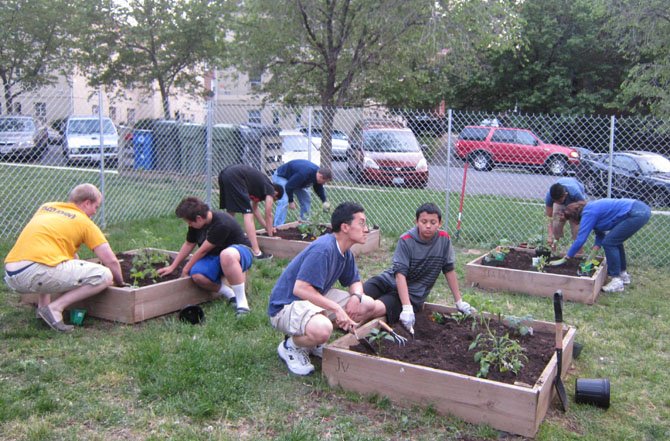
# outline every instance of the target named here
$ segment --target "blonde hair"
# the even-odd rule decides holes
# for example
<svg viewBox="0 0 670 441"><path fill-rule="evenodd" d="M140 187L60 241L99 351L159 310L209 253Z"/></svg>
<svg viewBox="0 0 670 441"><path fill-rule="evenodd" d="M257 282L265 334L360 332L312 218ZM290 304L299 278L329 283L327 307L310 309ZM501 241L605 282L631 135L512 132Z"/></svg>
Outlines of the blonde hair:
<svg viewBox="0 0 670 441"><path fill-rule="evenodd" d="M101 201L102 197L101 193L96 186L88 183L78 185L71 190L68 197L69 202L71 202L75 204L79 204L88 201L96 202Z"/></svg>

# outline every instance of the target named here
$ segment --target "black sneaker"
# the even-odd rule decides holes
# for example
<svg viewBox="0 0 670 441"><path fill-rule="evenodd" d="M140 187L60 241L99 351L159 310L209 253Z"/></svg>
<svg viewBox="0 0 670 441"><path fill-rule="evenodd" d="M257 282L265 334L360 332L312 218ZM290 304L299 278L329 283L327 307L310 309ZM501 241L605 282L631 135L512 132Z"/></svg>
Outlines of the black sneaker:
<svg viewBox="0 0 670 441"><path fill-rule="evenodd" d="M269 260L273 258L273 255L268 253L262 252L258 255L254 255L254 258L258 260Z"/></svg>

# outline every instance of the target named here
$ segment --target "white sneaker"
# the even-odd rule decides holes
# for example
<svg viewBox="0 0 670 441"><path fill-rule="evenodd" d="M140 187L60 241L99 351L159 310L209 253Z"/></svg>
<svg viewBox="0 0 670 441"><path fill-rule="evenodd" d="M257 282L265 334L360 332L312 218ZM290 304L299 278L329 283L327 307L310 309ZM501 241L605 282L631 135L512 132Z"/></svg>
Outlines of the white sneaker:
<svg viewBox="0 0 670 441"><path fill-rule="evenodd" d="M305 376L313 373L315 369L309 359L309 350L295 347L289 339L280 342L277 350L279 356L286 364L289 371L297 375Z"/></svg>
<svg viewBox="0 0 670 441"><path fill-rule="evenodd" d="M623 292L624 290L624 283L621 277L613 277L610 282L606 285L602 287L602 291L607 292Z"/></svg>
<svg viewBox="0 0 670 441"><path fill-rule="evenodd" d="M631 284L631 279L630 275L626 271L622 271L619 276L622 280L624 285L628 285Z"/></svg>
<svg viewBox="0 0 670 441"><path fill-rule="evenodd" d="M323 349L324 345L322 344L321 344L310 349L309 353L314 356L319 358L323 358Z"/></svg>

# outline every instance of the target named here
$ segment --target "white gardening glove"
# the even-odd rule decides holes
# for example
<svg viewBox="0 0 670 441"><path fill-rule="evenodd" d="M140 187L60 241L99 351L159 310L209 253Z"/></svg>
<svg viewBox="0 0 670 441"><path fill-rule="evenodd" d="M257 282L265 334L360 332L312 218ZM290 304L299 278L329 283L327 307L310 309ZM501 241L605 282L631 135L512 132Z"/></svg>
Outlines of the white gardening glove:
<svg viewBox="0 0 670 441"><path fill-rule="evenodd" d="M471 306L468 302L461 300L460 300L456 302L456 306L459 312L466 315L470 315L475 312L476 312L476 309Z"/></svg>
<svg viewBox="0 0 670 441"><path fill-rule="evenodd" d="M403 326L411 333L413 333L413 326L415 323L415 316L412 305L403 305L402 310L399 319Z"/></svg>
<svg viewBox="0 0 670 441"><path fill-rule="evenodd" d="M326 201L327 202L323 202L322 207L323 211L325 212L329 212L331 207L331 205L330 203Z"/></svg>

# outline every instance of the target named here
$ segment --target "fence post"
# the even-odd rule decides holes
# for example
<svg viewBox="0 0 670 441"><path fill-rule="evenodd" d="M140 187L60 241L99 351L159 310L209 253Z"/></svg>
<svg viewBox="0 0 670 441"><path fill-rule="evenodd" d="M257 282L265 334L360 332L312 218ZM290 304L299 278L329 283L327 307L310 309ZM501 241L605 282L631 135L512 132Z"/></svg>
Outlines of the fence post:
<svg viewBox="0 0 670 441"><path fill-rule="evenodd" d="M446 175L445 177L446 181L445 204L445 220L444 224L446 229L448 229L449 221L450 192L449 190L451 161L452 139L452 109L448 109L447 113L448 115L447 147Z"/></svg>
<svg viewBox="0 0 670 441"><path fill-rule="evenodd" d="M212 207L212 184L213 180L212 175L212 145L213 123L213 115L212 98L207 99L206 112L206 123L205 127L206 133L206 154L205 158L206 164L206 202L209 207Z"/></svg>
<svg viewBox="0 0 670 441"><path fill-rule="evenodd" d="M99 162L100 170L100 191L103 196L101 205L100 206L100 219L101 225L104 229L106 227L105 204L106 199L105 194L104 162L104 131L102 115L103 106L102 91L102 87L98 87L98 109L99 135L100 158Z"/></svg>
<svg viewBox="0 0 670 441"><path fill-rule="evenodd" d="M613 114L611 117L610 135L609 152L608 180L607 198L611 198L612 180L612 163L614 147L615 139L615 132L616 118Z"/></svg>

